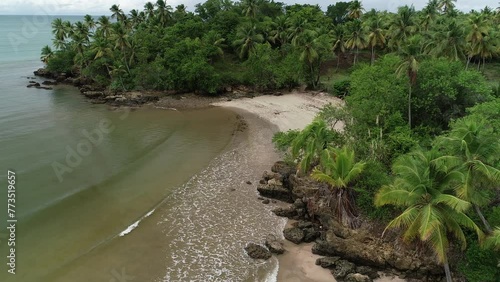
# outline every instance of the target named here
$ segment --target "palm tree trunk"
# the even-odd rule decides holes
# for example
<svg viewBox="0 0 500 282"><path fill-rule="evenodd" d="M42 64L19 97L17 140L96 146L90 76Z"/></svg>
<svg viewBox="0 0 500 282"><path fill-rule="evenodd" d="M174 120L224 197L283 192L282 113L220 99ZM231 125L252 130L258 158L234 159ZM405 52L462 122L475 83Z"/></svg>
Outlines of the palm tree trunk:
<svg viewBox="0 0 500 282"><path fill-rule="evenodd" d="M337 73L340 63L340 54L337 54L337 62L336 71Z"/></svg>
<svg viewBox="0 0 500 282"><path fill-rule="evenodd" d="M374 46L372 46L372 48L370 49L372 49L371 64L372 65L373 65L375 58L375 53Z"/></svg>
<svg viewBox="0 0 500 282"><path fill-rule="evenodd" d="M447 259L446 259L444 263L444 268L446 277L446 281L448 282L452 282L451 272L450 269Z"/></svg>
<svg viewBox="0 0 500 282"><path fill-rule="evenodd" d="M412 88L411 81L409 85L408 102L408 123L411 130L411 123L412 125L411 120L411 96Z"/></svg>
<svg viewBox="0 0 500 282"><path fill-rule="evenodd" d="M485 58L484 56L482 60L483 61L482 68L483 73L485 69Z"/></svg>
<svg viewBox="0 0 500 282"><path fill-rule="evenodd" d="M490 225L482 213L478 205L473 205L475 210L483 224L484 225L487 232L490 233L492 232L492 229Z"/></svg>
<svg viewBox="0 0 500 282"><path fill-rule="evenodd" d="M467 71L470 63L471 57L469 55L467 58L466 69Z"/></svg>

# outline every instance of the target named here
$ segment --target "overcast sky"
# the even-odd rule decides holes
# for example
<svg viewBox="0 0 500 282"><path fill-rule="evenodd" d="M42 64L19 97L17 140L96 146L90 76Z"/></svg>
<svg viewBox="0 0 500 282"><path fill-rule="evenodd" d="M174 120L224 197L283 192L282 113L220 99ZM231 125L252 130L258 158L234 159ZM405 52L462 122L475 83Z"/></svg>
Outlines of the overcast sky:
<svg viewBox="0 0 500 282"><path fill-rule="evenodd" d="M47 0L0 0L0 14L27 15L41 14L58 15L81 15L88 14L95 15L110 14L109 9L113 4L118 4L126 13L132 9L142 9L146 0ZM398 7L406 4L410 5L413 4L417 9L421 9L425 5L428 0L363 0L362 2L366 10L373 8L380 10L386 10L395 11ZM458 0L456 5L458 9L467 12L473 9L479 10L487 6L494 8L498 7L498 0ZM299 3L318 4L325 10L327 6L338 1L332 0L302 0L298 1L288 0L279 1L289 4ZM167 0L166 2L174 8L180 4L185 4L191 10L193 10L194 5L205 0ZM150 0L154 3L156 1Z"/></svg>

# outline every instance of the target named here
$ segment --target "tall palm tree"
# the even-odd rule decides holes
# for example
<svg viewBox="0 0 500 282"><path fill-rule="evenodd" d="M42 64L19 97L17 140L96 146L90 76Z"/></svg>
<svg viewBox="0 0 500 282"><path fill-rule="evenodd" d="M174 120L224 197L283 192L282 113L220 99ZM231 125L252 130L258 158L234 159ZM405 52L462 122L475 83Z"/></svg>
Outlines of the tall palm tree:
<svg viewBox="0 0 500 282"><path fill-rule="evenodd" d="M156 8L155 12L158 20L163 27L167 26L168 22L171 20L172 16L172 8L171 6L166 4L167 3L163 0L157 0L156 5L155 3Z"/></svg>
<svg viewBox="0 0 500 282"><path fill-rule="evenodd" d="M413 35L414 35L417 29L416 24L416 14L414 6L403 6L398 8L398 11L390 21L389 38L390 36L389 45L393 50L398 50L405 45L407 40Z"/></svg>
<svg viewBox="0 0 500 282"><path fill-rule="evenodd" d="M118 49L122 55L123 63L126 68L129 74L130 72L130 68L129 68L127 56L128 50L131 47L129 39L129 35L127 30L125 26L122 22L116 22L118 23L114 23L112 27L113 31L112 38L114 40L115 44L114 49Z"/></svg>
<svg viewBox="0 0 500 282"><path fill-rule="evenodd" d="M280 15L274 19L274 24L275 22L274 29L269 33L271 34L273 43L281 45L283 45L287 43L288 35L289 23L288 19L286 15Z"/></svg>
<svg viewBox="0 0 500 282"><path fill-rule="evenodd" d="M461 173L436 165L435 159L440 156L434 151L426 152L418 150L401 157L395 162L392 169L395 176L393 183L382 187L375 196L375 202L376 206L392 205L406 209L402 213L391 221L386 228L403 228L403 240L412 242L415 238L429 245L436 255L438 262L443 265L448 282L452 282L447 253L449 248L449 234L454 237L464 250L466 246L466 239L462 227L474 230L479 238L483 238L483 233L471 219L465 213L470 207L470 203L451 194L456 183L463 177Z"/></svg>
<svg viewBox="0 0 500 282"><path fill-rule="evenodd" d="M53 44L56 48L57 49L63 49L66 43L66 41L65 41L68 36L68 30L65 24L65 22L63 22L61 18L55 18L51 24L52 26L52 32L54 35Z"/></svg>
<svg viewBox="0 0 500 282"><path fill-rule="evenodd" d="M319 71L321 60L322 49L329 50L330 43L329 38L326 34L326 30L318 30L319 32L315 30L306 30L296 37L293 43L300 51L300 60L308 67L309 73L309 85L316 89L319 82Z"/></svg>
<svg viewBox="0 0 500 282"><path fill-rule="evenodd" d="M151 2L147 2L144 6L145 13L147 17L147 19L151 19L154 18L155 12L154 4Z"/></svg>
<svg viewBox="0 0 500 282"><path fill-rule="evenodd" d="M122 9L120 9L119 5L114 4L110 9L111 13L112 11L112 15L111 17L112 19L116 18L118 20L116 21L122 22L126 17Z"/></svg>
<svg viewBox="0 0 500 282"><path fill-rule="evenodd" d="M495 33L491 32L491 33L482 37L473 47L473 54L479 57L482 61L482 65L483 71L486 63L486 59L491 58L500 54L500 42L498 38ZM478 69L480 68L481 62L478 65Z"/></svg>
<svg viewBox="0 0 500 282"><path fill-rule="evenodd" d="M444 26L437 32L432 36L431 42L427 44L426 48L429 54L433 54L437 57L446 57L457 62L466 58L466 50L465 31L463 27L454 19L448 21L448 24Z"/></svg>
<svg viewBox="0 0 500 282"><path fill-rule="evenodd" d="M379 17L377 17L368 22L367 26L368 32L368 40L367 45L371 50L371 64L373 64L375 60L375 50L377 47L384 48L386 43L385 32L382 28L382 19Z"/></svg>
<svg viewBox="0 0 500 282"><path fill-rule="evenodd" d="M442 13L448 13L452 11L455 7L454 1L455 2L458 0L439 0L438 8L444 12Z"/></svg>
<svg viewBox="0 0 500 282"><path fill-rule="evenodd" d="M111 32L111 23L108 17L106 16L100 16L98 20L98 31L106 38L108 38L110 36Z"/></svg>
<svg viewBox="0 0 500 282"><path fill-rule="evenodd" d="M423 54L422 49L422 37L416 35L407 40L407 44L401 48L399 53L402 58L402 60L396 71L397 75L400 76L404 73L408 76L409 80L408 105L408 122L410 129L412 125L411 106L412 86L416 83L417 75L419 68L419 63Z"/></svg>
<svg viewBox="0 0 500 282"><path fill-rule="evenodd" d="M471 118L463 118L456 121L452 126L452 130L446 135L438 139L437 144L452 154L449 156L444 156L437 160L449 166L456 165L465 175L464 181L456 189L456 196L471 203L487 231L492 232L491 227L481 212L480 208L491 201L485 188L481 189L481 186L486 187L496 184L500 184L500 170L489 164L497 162L500 158L500 141L495 136L491 135L484 120L478 120Z"/></svg>
<svg viewBox="0 0 500 282"><path fill-rule="evenodd" d="M430 26L434 23L438 15L438 10L439 4L438 0L429 0L429 1L422 11L423 17L421 22L421 26L422 26L424 31L428 31Z"/></svg>
<svg viewBox="0 0 500 282"><path fill-rule="evenodd" d="M356 20L354 21L353 21L348 24L349 34L345 44L347 48L351 50L355 50L354 59L353 64L355 65L357 63L357 59L359 52L360 49L365 49L368 45L364 28L363 28L360 20Z"/></svg>
<svg viewBox="0 0 500 282"><path fill-rule="evenodd" d="M323 151L321 156L320 165L314 169L311 175L313 179L328 184L333 195L331 203L336 214L339 222L352 228L357 227L356 219L357 214L353 191L352 183L362 172L365 166L365 162L356 162L355 157L355 152L347 147L340 149L328 148Z"/></svg>
<svg viewBox="0 0 500 282"><path fill-rule="evenodd" d="M308 173L312 168L318 164L321 154L330 144L335 139L335 133L331 130L323 119L317 118L314 121L303 129L292 142L291 151L292 157L299 160L298 168L298 172L302 174Z"/></svg>
<svg viewBox="0 0 500 282"><path fill-rule="evenodd" d="M248 57L250 53L252 53L254 49L256 44L261 43L265 40L261 33L257 33L255 26L247 23L240 26L237 31L236 36L237 39L233 42L233 46L237 47L239 51L239 55L242 59Z"/></svg>
<svg viewBox="0 0 500 282"><path fill-rule="evenodd" d="M243 9L242 11L243 15L252 19L255 19L258 13L259 4L260 4L258 0L243 0L241 3Z"/></svg>
<svg viewBox="0 0 500 282"><path fill-rule="evenodd" d="M92 16L87 14L87 15L84 16L84 22L87 27L90 31L93 31L95 29L96 25L96 23L93 17Z"/></svg>
<svg viewBox="0 0 500 282"><path fill-rule="evenodd" d="M336 69L338 70L340 62L340 54L344 54L346 51L346 34L345 27L342 25L337 25L331 30L331 34L333 38L333 43L332 50L335 55L336 53L337 59L337 65Z"/></svg>
<svg viewBox="0 0 500 282"><path fill-rule="evenodd" d="M355 0L351 2L348 8L348 17L352 19L360 19L363 14L364 10L364 9L361 2L357 0Z"/></svg>

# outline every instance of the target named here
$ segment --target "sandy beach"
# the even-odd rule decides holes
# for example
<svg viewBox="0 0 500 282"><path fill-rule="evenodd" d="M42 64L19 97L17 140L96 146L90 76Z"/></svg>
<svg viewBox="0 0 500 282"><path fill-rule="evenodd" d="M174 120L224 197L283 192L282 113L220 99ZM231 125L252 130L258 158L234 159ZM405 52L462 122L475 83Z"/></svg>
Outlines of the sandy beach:
<svg viewBox="0 0 500 282"><path fill-rule="evenodd" d="M321 109L326 105L330 103L333 105L342 105L342 101L325 93L293 93L280 96L262 96L214 103L213 105L225 107L234 109L245 117L245 112L250 113L271 124L275 131L286 131L290 129L302 129L310 123ZM285 247L287 251L285 254L278 256L279 264L278 281L297 282L302 281L309 282L336 281L330 271L315 265L315 260L320 257L311 253L312 243L297 245L291 242L285 240ZM274 148L270 139L266 140L259 139L261 147ZM248 121L251 130L254 127L250 118ZM255 132L249 132L250 136Z"/></svg>

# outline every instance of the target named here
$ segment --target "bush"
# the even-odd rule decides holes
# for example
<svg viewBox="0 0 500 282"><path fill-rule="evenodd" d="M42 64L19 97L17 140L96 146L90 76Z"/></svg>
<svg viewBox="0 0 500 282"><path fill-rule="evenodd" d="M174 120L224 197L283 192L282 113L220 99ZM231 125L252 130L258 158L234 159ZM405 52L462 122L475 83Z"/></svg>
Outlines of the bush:
<svg viewBox="0 0 500 282"><path fill-rule="evenodd" d="M469 282L498 282L500 277L500 268L498 265L500 262L500 253L490 250L486 250L480 247L476 240L469 240L467 249L465 253L465 259L460 262L458 269L466 278Z"/></svg>
<svg viewBox="0 0 500 282"><path fill-rule="evenodd" d="M49 71L61 73L71 73L74 65L74 58L76 54L75 52L68 49L69 50L62 50L55 53L53 57L48 60L47 64L47 68Z"/></svg>
<svg viewBox="0 0 500 282"><path fill-rule="evenodd" d="M350 80L347 79L345 80L334 82L329 90L330 93L335 96L341 98L343 98L349 95L350 85L351 84Z"/></svg>
<svg viewBox="0 0 500 282"><path fill-rule="evenodd" d="M290 148L293 141L298 135L301 132L298 130L289 130L286 132L278 132L273 136L272 140L278 150L285 151L287 151L289 147Z"/></svg>
<svg viewBox="0 0 500 282"><path fill-rule="evenodd" d="M390 184L390 178L387 170L382 163L374 161L367 162L363 171L355 184L356 198L356 203L362 214L371 219L378 219L384 221L389 221L392 217L393 208L389 206L377 207L374 204L375 193L384 185Z"/></svg>

